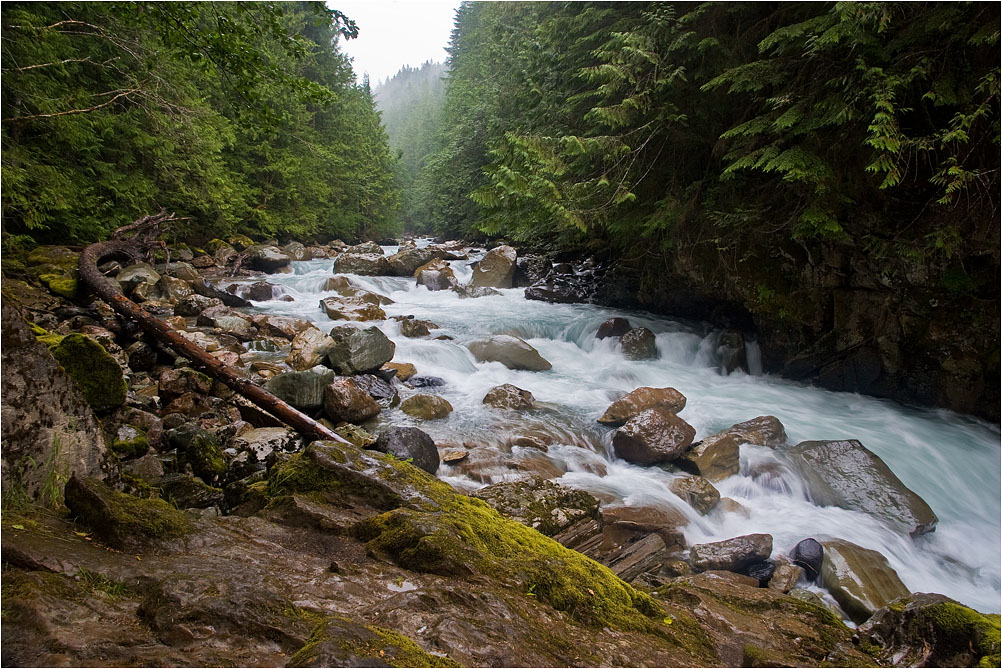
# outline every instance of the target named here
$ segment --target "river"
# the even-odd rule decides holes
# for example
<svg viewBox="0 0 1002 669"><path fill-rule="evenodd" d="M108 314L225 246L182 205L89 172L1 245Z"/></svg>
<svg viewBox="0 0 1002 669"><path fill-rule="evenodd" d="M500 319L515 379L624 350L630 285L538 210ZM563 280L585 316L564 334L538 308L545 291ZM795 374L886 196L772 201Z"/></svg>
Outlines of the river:
<svg viewBox="0 0 1002 669"><path fill-rule="evenodd" d="M362 287L389 297L395 302L383 307L388 316L409 315L440 325L429 337L413 339L402 336L396 320L372 322L396 343L395 361L415 363L419 374L444 378L446 385L417 391L443 395L455 409L445 420L417 421L396 410L384 411L379 421L420 427L439 442L480 444L482 465L465 471L443 465L438 475L462 490L525 476L527 471L540 471L563 484L591 492L608 504L668 506L683 512L690 521L683 531L690 545L756 532L772 534L775 553L786 553L802 538L838 537L883 553L910 591L942 593L984 612L1000 612L1000 427L943 410L920 409L885 400L815 388L768 375L723 372L716 351L716 333L703 324L682 322L647 313L588 305L564 305L525 300L522 288L502 290L498 296L461 299L452 291L431 292L410 278L349 276ZM659 468L634 466L612 456L611 430L594 422L615 398L640 386L675 387L689 400L679 415L696 429L696 440L758 415L775 415L785 426L791 445L806 440L857 439L879 456L906 485L925 499L940 519L936 531L913 540L864 513L812 504L798 478L783 466L782 451L747 445L741 447L741 473L716 484L721 495L739 501L749 512L700 516L666 488L673 475ZM345 323L331 321L318 306L323 281L332 275L333 260L293 262L293 273L266 277L294 300L257 302L252 311L305 318L325 331ZM523 337L553 365L547 372L514 371L498 363L478 363L462 344L485 335L506 333ZM627 361L614 339L595 340L598 324L616 315L656 332L659 359L652 361ZM505 382L529 391L544 408L518 419L481 404L487 390ZM545 452L505 445L514 423L538 427L561 438ZM450 262L459 280L469 280L471 260ZM774 476L752 476L770 462ZM453 340L433 339L443 333Z"/></svg>

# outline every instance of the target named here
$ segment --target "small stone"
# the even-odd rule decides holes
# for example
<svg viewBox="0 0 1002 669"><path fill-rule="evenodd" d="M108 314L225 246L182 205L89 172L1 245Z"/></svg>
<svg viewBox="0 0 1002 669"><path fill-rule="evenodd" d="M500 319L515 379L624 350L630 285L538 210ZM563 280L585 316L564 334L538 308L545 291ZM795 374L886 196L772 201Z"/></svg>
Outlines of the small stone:
<svg viewBox="0 0 1002 669"><path fill-rule="evenodd" d="M482 403L499 409L512 410L530 410L534 408L534 399L531 392L518 388L511 384L504 384L493 388L485 395Z"/></svg>
<svg viewBox="0 0 1002 669"><path fill-rule="evenodd" d="M411 416L427 420L445 418L454 410L449 402L443 398L435 395L419 394L405 399L400 406L401 410L405 413Z"/></svg>
<svg viewBox="0 0 1002 669"><path fill-rule="evenodd" d="M441 457L441 463L451 465L462 461L468 458L470 454L469 451L463 450L451 450L445 452Z"/></svg>

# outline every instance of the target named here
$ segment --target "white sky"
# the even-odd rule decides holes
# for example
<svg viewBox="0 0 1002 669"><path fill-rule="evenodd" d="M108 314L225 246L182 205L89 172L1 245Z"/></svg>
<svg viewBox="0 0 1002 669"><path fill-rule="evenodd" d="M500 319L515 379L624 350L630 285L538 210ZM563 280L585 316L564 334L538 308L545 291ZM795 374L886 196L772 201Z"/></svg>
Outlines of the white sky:
<svg viewBox="0 0 1002 669"><path fill-rule="evenodd" d="M353 59L355 72L360 82L364 73L369 74L371 84L374 88L382 81L394 75L403 65L418 66L428 60L443 62L447 56L446 49L454 23L454 13L461 0L328 0L328 6L341 11L356 22L359 28L359 38L350 40L341 40L340 44L343 51Z"/></svg>

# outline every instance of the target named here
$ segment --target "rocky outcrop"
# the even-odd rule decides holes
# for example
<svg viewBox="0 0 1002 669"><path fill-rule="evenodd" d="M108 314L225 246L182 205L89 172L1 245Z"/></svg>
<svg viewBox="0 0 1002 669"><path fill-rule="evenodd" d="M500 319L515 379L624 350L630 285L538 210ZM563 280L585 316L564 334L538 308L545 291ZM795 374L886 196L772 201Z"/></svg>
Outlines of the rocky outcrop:
<svg viewBox="0 0 1002 669"><path fill-rule="evenodd" d="M924 500L904 485L881 459L856 440L803 442L786 452L806 484L812 500L818 505L833 506L860 511L883 518L894 527L915 536L934 530L938 519Z"/></svg>
<svg viewBox="0 0 1002 669"><path fill-rule="evenodd" d="M551 369L552 365L541 356L536 349L520 338L509 335L495 335L485 339L476 340L466 345L478 362L499 362L511 369L538 371L543 371Z"/></svg>

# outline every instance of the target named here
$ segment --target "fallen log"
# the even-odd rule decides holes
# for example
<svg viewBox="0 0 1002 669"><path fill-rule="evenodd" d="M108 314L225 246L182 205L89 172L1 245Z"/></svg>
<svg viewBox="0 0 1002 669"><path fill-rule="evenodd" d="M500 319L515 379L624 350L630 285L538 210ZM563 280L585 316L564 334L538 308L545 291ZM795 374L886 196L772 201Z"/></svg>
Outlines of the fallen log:
<svg viewBox="0 0 1002 669"><path fill-rule="evenodd" d="M168 346L210 376L218 380L291 427L309 438L349 443L337 434L240 374L237 370L212 356L199 346L183 337L168 325L126 297L117 282L103 275L97 267L105 257L124 255L135 261L142 257L143 247L150 243L141 236L128 240L118 239L92 244L84 249L79 262L79 274L88 287L106 302L118 313L137 322L143 331ZM168 221L179 220L161 210L160 214L146 217L117 231L156 228Z"/></svg>

